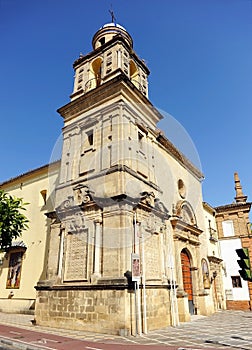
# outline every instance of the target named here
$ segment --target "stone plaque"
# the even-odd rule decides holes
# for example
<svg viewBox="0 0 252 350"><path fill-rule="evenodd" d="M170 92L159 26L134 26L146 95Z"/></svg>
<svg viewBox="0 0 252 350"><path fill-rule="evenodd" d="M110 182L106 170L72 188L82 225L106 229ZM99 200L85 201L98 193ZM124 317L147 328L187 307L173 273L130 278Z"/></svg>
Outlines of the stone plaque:
<svg viewBox="0 0 252 350"><path fill-rule="evenodd" d="M66 248L65 271L65 281L87 280L87 269L88 247L88 230L84 230L78 233L68 234L67 237Z"/></svg>
<svg viewBox="0 0 252 350"><path fill-rule="evenodd" d="M155 234L152 235L146 240L145 245L145 252L146 272L146 278L148 279L152 279L156 280L160 278L160 255L159 240L159 236Z"/></svg>

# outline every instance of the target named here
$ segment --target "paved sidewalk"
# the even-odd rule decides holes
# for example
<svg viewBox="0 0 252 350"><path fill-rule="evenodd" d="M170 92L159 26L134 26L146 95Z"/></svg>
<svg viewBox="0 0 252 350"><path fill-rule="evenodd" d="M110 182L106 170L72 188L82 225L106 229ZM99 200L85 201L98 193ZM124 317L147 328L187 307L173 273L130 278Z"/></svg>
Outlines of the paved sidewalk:
<svg viewBox="0 0 252 350"><path fill-rule="evenodd" d="M37 326L32 325L33 316L29 315L13 314L0 313L0 324L7 326L13 326L28 330L45 334L43 339L47 339L51 335L64 337L84 341L100 343L107 344L122 344L126 345L133 344L152 345L172 346L177 349L229 349L252 350L252 312L234 311L220 311L208 317L200 316L193 316L192 322L183 323L178 327L169 327L156 331L152 331L147 334L140 337L132 337L134 336L125 337L101 334L89 332L59 329ZM43 345L40 338L40 347Z"/></svg>

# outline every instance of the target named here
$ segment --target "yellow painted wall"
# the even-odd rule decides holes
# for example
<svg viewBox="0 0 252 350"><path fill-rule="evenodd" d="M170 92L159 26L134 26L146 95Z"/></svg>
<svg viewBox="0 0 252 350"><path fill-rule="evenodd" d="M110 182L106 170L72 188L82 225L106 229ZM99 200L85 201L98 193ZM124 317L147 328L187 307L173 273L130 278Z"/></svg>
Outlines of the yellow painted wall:
<svg viewBox="0 0 252 350"><path fill-rule="evenodd" d="M46 261L46 255L47 234L49 231L47 224L48 219L44 214L53 210L53 190L58 176L59 162L53 165L40 168L13 179L2 184L0 188L11 195L22 198L24 202L28 202L27 209L24 213L29 220L29 229L23 232L21 237L15 241L23 241L27 248L23 256L20 284L19 288L6 288L9 265L10 252L4 252L0 253L0 257L2 262L0 266L0 310L10 312L19 311L23 311L33 307L32 304L36 297L36 291L34 287L39 280L44 270L44 265ZM47 199L45 204L41 191L47 190ZM11 293L13 295L10 299Z"/></svg>

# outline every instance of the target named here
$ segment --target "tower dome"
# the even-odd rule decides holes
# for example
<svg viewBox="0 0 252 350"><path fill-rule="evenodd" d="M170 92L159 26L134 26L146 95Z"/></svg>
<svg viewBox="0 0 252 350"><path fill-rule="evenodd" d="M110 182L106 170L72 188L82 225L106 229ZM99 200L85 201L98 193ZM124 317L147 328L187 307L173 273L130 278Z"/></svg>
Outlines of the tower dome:
<svg viewBox="0 0 252 350"><path fill-rule="evenodd" d="M133 48L133 41L131 37L124 27L118 24L112 22L104 25L97 31L93 37L92 43L93 49L96 49L112 39L113 37L117 35L121 35L126 41L130 47L131 48Z"/></svg>

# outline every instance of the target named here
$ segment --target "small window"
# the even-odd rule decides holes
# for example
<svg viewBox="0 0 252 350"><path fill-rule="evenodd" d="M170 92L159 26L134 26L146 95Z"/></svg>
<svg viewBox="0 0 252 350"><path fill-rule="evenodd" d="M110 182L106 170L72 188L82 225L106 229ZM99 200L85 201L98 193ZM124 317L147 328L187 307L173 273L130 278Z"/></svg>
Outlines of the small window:
<svg viewBox="0 0 252 350"><path fill-rule="evenodd" d="M143 150L143 141L144 135L140 132L138 132L138 139L139 145L141 150Z"/></svg>
<svg viewBox="0 0 252 350"><path fill-rule="evenodd" d="M91 132L87 133L89 146L93 146L94 141L93 132L92 130Z"/></svg>
<svg viewBox="0 0 252 350"><path fill-rule="evenodd" d="M105 43L105 37L102 37L99 41L101 45L104 45Z"/></svg>
<svg viewBox="0 0 252 350"><path fill-rule="evenodd" d="M138 132L138 141L141 142L142 142L142 140L144 136L142 133Z"/></svg>
<svg viewBox="0 0 252 350"><path fill-rule="evenodd" d="M40 193L41 194L40 201L40 205L46 205L47 197L47 190L41 190Z"/></svg>
<svg viewBox="0 0 252 350"><path fill-rule="evenodd" d="M235 288L240 288L242 287L241 278L240 276L231 276L232 282L232 287Z"/></svg>
<svg viewBox="0 0 252 350"><path fill-rule="evenodd" d="M224 237L227 237L234 236L234 232L233 221L231 220L227 220L222 222L223 232Z"/></svg>

